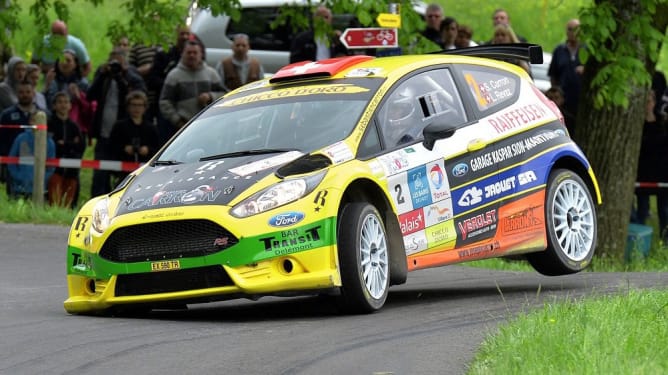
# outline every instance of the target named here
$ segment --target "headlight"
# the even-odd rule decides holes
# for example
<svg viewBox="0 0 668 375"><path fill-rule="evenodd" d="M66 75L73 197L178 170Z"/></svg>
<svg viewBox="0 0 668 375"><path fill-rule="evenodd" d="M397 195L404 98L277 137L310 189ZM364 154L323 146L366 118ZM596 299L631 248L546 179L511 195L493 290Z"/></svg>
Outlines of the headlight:
<svg viewBox="0 0 668 375"><path fill-rule="evenodd" d="M92 213L92 227L97 233L102 234L108 227L110 222L109 207L109 200L105 197L97 202L94 207Z"/></svg>
<svg viewBox="0 0 668 375"><path fill-rule="evenodd" d="M233 207L231 211L232 215L239 218L244 218L279 207L297 200L313 191L317 185L321 182L325 175L325 171L312 176L302 178L285 180L253 195Z"/></svg>

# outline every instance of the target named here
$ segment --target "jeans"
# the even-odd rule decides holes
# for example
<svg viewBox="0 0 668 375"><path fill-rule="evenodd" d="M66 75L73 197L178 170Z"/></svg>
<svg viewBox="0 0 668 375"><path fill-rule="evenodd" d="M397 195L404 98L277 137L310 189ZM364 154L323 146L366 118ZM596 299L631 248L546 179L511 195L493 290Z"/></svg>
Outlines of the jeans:
<svg viewBox="0 0 668 375"><path fill-rule="evenodd" d="M668 243L668 190L662 188L657 194L643 193L636 193L637 203L637 208L635 214L635 218L634 222L640 224L645 224L646 221L650 214L650 199L651 195L656 195L657 199L657 207L659 223L659 234L664 243Z"/></svg>

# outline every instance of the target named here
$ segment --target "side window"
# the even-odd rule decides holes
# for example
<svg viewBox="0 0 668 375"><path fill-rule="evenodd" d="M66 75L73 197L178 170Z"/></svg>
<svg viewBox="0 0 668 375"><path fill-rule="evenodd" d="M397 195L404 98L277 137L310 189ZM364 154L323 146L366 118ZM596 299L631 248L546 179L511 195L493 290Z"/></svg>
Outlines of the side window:
<svg viewBox="0 0 668 375"><path fill-rule="evenodd" d="M256 50L289 51L293 36L294 36L288 23L272 29L270 25L277 17L280 8L272 7L266 7L262 8L243 8L240 20L235 22L231 18L226 35L231 41L235 35L241 33L249 35L249 42L251 49Z"/></svg>
<svg viewBox="0 0 668 375"><path fill-rule="evenodd" d="M446 69L439 69L421 73L409 78L398 85L387 97L378 113L378 119L382 132L382 138L386 148L390 148L422 139L422 131L425 126L436 121L452 124L458 124L466 122L466 116L461 99L455 87L450 71Z"/></svg>
<svg viewBox="0 0 668 375"><path fill-rule="evenodd" d="M520 84L519 77L510 72L500 70L474 66L468 66L460 70L468 87L468 91L477 107L480 112L492 111L496 111L514 102L518 98Z"/></svg>

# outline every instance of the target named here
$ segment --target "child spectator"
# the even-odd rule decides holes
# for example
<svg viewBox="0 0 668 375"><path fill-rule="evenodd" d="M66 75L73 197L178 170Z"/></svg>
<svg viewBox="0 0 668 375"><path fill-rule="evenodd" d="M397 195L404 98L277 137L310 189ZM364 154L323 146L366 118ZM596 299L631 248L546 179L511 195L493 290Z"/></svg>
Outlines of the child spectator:
<svg viewBox="0 0 668 375"><path fill-rule="evenodd" d="M48 129L52 136L56 149L56 158L64 158L81 159L83 155L86 145L83 137L78 125L69 118L71 104L69 95L65 92L61 91L54 95L52 107L54 111L48 123ZM57 206L75 208L78 202L79 184L79 169L73 168L56 168L52 176L48 181L48 202L52 205Z"/></svg>
<svg viewBox="0 0 668 375"><path fill-rule="evenodd" d="M129 116L119 121L115 124L111 133L111 144L114 148L114 152L118 160L136 162L147 162L155 153L160 146L157 128L143 116L148 107L148 99L146 94L141 91L132 91L127 96L125 102Z"/></svg>

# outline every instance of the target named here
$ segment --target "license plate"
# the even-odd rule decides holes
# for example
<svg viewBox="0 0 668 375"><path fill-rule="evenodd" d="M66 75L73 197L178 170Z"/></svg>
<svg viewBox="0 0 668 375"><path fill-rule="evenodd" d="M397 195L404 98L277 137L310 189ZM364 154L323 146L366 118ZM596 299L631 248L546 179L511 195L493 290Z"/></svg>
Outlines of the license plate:
<svg viewBox="0 0 668 375"><path fill-rule="evenodd" d="M169 261L164 261L152 262L151 265L151 270L152 272L161 271L167 271L176 270L180 269L180 262L177 260L167 260Z"/></svg>

